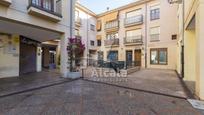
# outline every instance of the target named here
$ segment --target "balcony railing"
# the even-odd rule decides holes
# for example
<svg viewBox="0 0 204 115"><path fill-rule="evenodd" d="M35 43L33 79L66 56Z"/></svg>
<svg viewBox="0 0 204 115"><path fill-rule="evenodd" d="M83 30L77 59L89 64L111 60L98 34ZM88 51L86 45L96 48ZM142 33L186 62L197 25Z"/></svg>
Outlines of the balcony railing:
<svg viewBox="0 0 204 115"><path fill-rule="evenodd" d="M143 42L142 35L139 35L137 36L125 37L124 40L124 44L142 44Z"/></svg>
<svg viewBox="0 0 204 115"><path fill-rule="evenodd" d="M154 34L150 35L150 41L152 42L159 41L160 34Z"/></svg>
<svg viewBox="0 0 204 115"><path fill-rule="evenodd" d="M143 15L137 15L139 16L130 17L125 19L125 24L124 22L125 26L125 27L132 26L136 25L143 24Z"/></svg>
<svg viewBox="0 0 204 115"><path fill-rule="evenodd" d="M109 22L108 21L105 25L105 30L118 29L119 27L119 21L117 20Z"/></svg>
<svg viewBox="0 0 204 115"><path fill-rule="evenodd" d="M28 9L30 12L30 8L35 8L44 12L47 13L51 14L58 17L62 18L61 9L62 11L61 7L62 8L61 0L57 0L55 3L55 0L49 0L49 2L45 2L45 0L29 0L29 4ZM36 14L37 10L31 12L35 12Z"/></svg>
<svg viewBox="0 0 204 115"><path fill-rule="evenodd" d="M105 46L114 46L119 45L119 39L108 39L110 40L105 40L104 42Z"/></svg>
<svg viewBox="0 0 204 115"><path fill-rule="evenodd" d="M0 4L7 6L11 5L12 1L13 0L0 0Z"/></svg>

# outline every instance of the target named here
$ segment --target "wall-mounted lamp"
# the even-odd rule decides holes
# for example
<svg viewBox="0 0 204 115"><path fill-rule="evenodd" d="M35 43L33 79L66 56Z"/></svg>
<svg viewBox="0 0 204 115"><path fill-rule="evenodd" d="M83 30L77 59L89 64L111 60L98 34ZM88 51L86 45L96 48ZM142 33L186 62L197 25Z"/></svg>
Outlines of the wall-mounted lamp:
<svg viewBox="0 0 204 115"><path fill-rule="evenodd" d="M167 1L171 4L181 4L183 0L169 0Z"/></svg>

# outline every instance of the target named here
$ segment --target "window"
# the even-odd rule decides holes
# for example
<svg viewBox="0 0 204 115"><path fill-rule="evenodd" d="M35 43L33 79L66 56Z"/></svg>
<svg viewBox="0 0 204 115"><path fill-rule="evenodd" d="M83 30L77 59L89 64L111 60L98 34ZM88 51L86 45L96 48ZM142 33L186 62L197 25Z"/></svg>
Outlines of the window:
<svg viewBox="0 0 204 115"><path fill-rule="evenodd" d="M160 27L154 27L150 28L150 40L151 42L158 41L159 41L160 33Z"/></svg>
<svg viewBox="0 0 204 115"><path fill-rule="evenodd" d="M95 44L95 43L92 39L90 42L91 46L94 46Z"/></svg>
<svg viewBox="0 0 204 115"><path fill-rule="evenodd" d="M101 46L101 40L97 40L97 46Z"/></svg>
<svg viewBox="0 0 204 115"><path fill-rule="evenodd" d="M150 59L150 63L152 64L167 65L167 48L163 48L159 49L151 49L150 52L150 57L151 55Z"/></svg>
<svg viewBox="0 0 204 115"><path fill-rule="evenodd" d="M75 10L75 19L76 21L79 17L79 11Z"/></svg>
<svg viewBox="0 0 204 115"><path fill-rule="evenodd" d="M142 34L142 29L135 29L137 30L132 30L126 31L126 37L129 38L136 37L137 36L141 36Z"/></svg>
<svg viewBox="0 0 204 115"><path fill-rule="evenodd" d="M102 25L102 24L101 20L98 20L97 23L97 31L101 31Z"/></svg>
<svg viewBox="0 0 204 115"><path fill-rule="evenodd" d="M136 10L126 13L126 18L129 18L137 16L142 14L141 9L137 9L139 10Z"/></svg>
<svg viewBox="0 0 204 115"><path fill-rule="evenodd" d="M152 6L151 9L150 14L150 18L151 20L155 20L160 19L160 9L159 5L155 6Z"/></svg>
<svg viewBox="0 0 204 115"><path fill-rule="evenodd" d="M176 40L177 39L177 35L172 35L172 40Z"/></svg>
<svg viewBox="0 0 204 115"><path fill-rule="evenodd" d="M53 11L54 10L53 7L53 3L54 5L53 0L44 0L43 7L48 10Z"/></svg>
<svg viewBox="0 0 204 115"><path fill-rule="evenodd" d="M106 35L106 39L109 40L114 39L118 39L119 37L118 32L114 32L116 33L109 33Z"/></svg>
<svg viewBox="0 0 204 115"><path fill-rule="evenodd" d="M107 29L119 27L119 21L118 20L114 20L114 21L107 22L105 25L105 29Z"/></svg>
<svg viewBox="0 0 204 115"><path fill-rule="evenodd" d="M91 24L90 27L91 30L94 31L95 31L95 25Z"/></svg>
<svg viewBox="0 0 204 115"><path fill-rule="evenodd" d="M80 36L80 34L78 33L80 33L78 29L75 29L75 34L76 36Z"/></svg>

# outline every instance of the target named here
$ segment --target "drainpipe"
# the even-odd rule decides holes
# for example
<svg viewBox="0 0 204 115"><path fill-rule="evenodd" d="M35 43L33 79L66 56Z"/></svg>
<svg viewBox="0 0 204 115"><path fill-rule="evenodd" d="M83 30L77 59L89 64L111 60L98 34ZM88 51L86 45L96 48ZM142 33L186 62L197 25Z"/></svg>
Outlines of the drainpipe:
<svg viewBox="0 0 204 115"><path fill-rule="evenodd" d="M144 48L145 52L145 68L147 68L147 41L148 43L147 38L147 20L148 22L147 17L147 3L146 1L145 8L145 50Z"/></svg>
<svg viewBox="0 0 204 115"><path fill-rule="evenodd" d="M70 38L74 37L73 36L73 17L74 19L73 12L73 4L74 6L73 2L74 4L73 0L70 0L70 18L71 16L70 25L70 29L71 27L70 32Z"/></svg>
<svg viewBox="0 0 204 115"><path fill-rule="evenodd" d="M182 24L183 23L182 27L183 25L182 30L182 38L181 51L181 62L182 60L181 65L182 65L181 76L182 80L184 77L184 73L185 75L184 71L185 67L183 66L185 65L184 62L184 44L185 30L185 2L186 1L182 0L182 19L183 17L182 22L183 20Z"/></svg>
<svg viewBox="0 0 204 115"><path fill-rule="evenodd" d="M88 20L89 18L87 13L87 20L86 18L87 22L86 20L87 28L86 26L87 32L86 30L87 34L86 32L87 36L86 35L87 38L87 42L86 40L87 44L87 68L89 65L89 60L90 62L89 58L89 54L90 56L89 51L89 21Z"/></svg>

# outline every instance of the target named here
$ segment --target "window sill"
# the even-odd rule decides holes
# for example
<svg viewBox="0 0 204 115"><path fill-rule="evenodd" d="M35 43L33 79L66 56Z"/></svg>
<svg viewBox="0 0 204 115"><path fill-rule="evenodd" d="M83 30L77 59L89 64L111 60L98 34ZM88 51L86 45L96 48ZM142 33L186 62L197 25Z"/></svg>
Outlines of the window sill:
<svg viewBox="0 0 204 115"><path fill-rule="evenodd" d="M160 42L160 40L150 40L150 42Z"/></svg>

